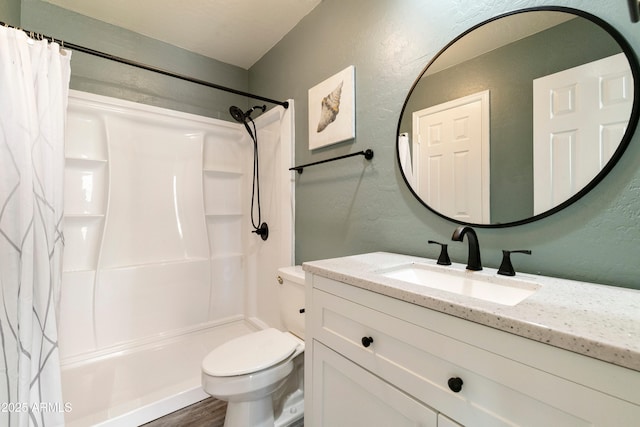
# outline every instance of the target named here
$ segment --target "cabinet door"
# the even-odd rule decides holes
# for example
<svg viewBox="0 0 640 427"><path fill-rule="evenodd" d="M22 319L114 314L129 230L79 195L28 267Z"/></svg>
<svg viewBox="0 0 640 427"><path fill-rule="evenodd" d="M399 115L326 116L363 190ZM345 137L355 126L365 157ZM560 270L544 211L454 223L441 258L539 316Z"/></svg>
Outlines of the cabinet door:
<svg viewBox="0 0 640 427"><path fill-rule="evenodd" d="M363 427L380 426L399 427L408 426L437 427L437 413L335 352L316 341L313 341L313 394L313 410L312 419L304 421L315 427L323 426L330 427Z"/></svg>

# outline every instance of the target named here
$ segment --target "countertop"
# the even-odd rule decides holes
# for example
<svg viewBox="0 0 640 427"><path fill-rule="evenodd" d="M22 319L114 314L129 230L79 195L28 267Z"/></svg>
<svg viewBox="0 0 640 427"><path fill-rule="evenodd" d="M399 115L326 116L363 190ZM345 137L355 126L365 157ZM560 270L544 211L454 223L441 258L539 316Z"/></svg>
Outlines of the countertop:
<svg viewBox="0 0 640 427"><path fill-rule="evenodd" d="M515 306L503 305L382 276L379 271L411 263L421 263L436 266L436 260L384 252L364 254L302 263L303 270L321 276L481 324L631 369L640 371L640 291L636 290L549 277L518 273L516 277L540 285L539 290ZM485 268L478 272L466 272L471 275L488 276L497 276L497 269ZM455 263L447 268L465 271L465 265Z"/></svg>

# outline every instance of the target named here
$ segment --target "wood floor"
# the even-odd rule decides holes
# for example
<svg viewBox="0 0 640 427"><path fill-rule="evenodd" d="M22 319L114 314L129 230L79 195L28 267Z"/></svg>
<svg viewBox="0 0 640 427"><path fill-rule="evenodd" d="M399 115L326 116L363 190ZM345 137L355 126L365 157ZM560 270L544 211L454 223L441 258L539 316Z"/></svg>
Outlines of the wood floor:
<svg viewBox="0 0 640 427"><path fill-rule="evenodd" d="M207 399L153 421L144 425L144 427L223 427L226 410L226 402L211 398Z"/></svg>
<svg viewBox="0 0 640 427"><path fill-rule="evenodd" d="M208 398L202 401L145 424L141 427L223 427L226 413L226 402L212 398ZM289 427L304 427L304 419L300 419Z"/></svg>

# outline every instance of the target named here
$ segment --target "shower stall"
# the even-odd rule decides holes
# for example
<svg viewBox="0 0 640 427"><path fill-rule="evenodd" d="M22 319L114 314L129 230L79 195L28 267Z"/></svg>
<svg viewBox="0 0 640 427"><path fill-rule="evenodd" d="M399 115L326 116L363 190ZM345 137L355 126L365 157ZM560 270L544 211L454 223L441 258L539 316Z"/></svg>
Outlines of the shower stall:
<svg viewBox="0 0 640 427"><path fill-rule="evenodd" d="M277 268L293 264L294 172L288 170L293 161L293 102L286 109L279 105L254 119L259 136L261 216L270 229L267 241L256 234L251 222L251 203L254 145L242 123L217 120L71 90L68 109L65 178L65 247L60 308L59 333L63 396L71 409L65 416L68 427L96 425L111 426L140 424L207 397L200 387L200 364L205 355L221 342L266 326L281 327L277 307Z"/></svg>

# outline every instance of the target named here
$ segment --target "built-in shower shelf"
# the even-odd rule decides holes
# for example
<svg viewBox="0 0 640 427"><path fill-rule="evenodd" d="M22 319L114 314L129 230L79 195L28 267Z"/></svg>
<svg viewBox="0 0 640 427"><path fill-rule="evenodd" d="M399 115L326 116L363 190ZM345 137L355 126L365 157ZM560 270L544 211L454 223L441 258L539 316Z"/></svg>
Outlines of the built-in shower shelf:
<svg viewBox="0 0 640 427"><path fill-rule="evenodd" d="M214 168L204 168L203 171L205 174L214 175L243 175L243 172L239 170L234 169Z"/></svg>
<svg viewBox="0 0 640 427"><path fill-rule="evenodd" d="M103 231L103 227L104 215L98 214L68 214L64 216L64 225L65 251L63 259L63 271L67 272L72 271L91 271L96 269L99 247Z"/></svg>
<svg viewBox="0 0 640 427"><path fill-rule="evenodd" d="M66 218L83 216L85 218L98 216L103 217L106 210L107 198L108 176L108 168L106 160L94 159L79 157L67 157L65 165L65 199L64 204L65 214Z"/></svg>
<svg viewBox="0 0 640 427"><path fill-rule="evenodd" d="M132 263L126 263L115 265L106 265L102 262L101 270L104 272L110 272L124 270L135 270L139 272L143 270L155 270L159 268L165 268L174 267L182 265L187 265L205 262L209 259L205 256L191 256L193 257L188 257L173 259L159 259L152 262Z"/></svg>
<svg viewBox="0 0 640 427"><path fill-rule="evenodd" d="M91 273L95 273L96 269L94 268L84 267L86 268L77 268L63 269L62 273L66 275L73 274L77 274L84 273L82 274Z"/></svg>
<svg viewBox="0 0 640 427"><path fill-rule="evenodd" d="M209 212L205 213L206 218L207 217L239 217L243 216L243 214L239 212Z"/></svg>
<svg viewBox="0 0 640 427"><path fill-rule="evenodd" d="M220 253L212 255L211 258L213 260L226 260L232 258L241 258L244 256L243 253L239 252L229 252L227 253Z"/></svg>
<svg viewBox="0 0 640 427"><path fill-rule="evenodd" d="M106 164L108 160L102 159L83 158L75 157L65 157L65 164L68 166L80 166L87 167L94 166L97 164Z"/></svg>

